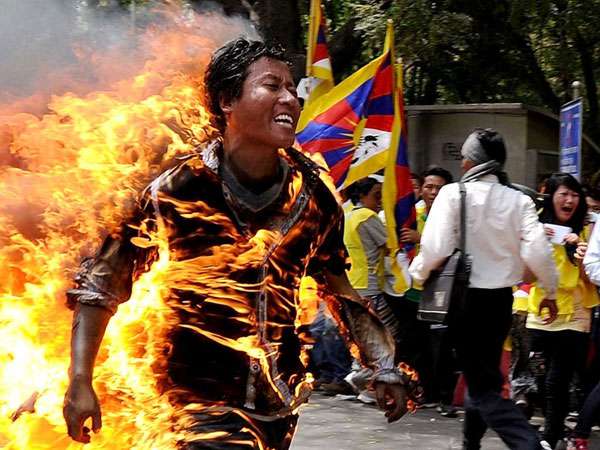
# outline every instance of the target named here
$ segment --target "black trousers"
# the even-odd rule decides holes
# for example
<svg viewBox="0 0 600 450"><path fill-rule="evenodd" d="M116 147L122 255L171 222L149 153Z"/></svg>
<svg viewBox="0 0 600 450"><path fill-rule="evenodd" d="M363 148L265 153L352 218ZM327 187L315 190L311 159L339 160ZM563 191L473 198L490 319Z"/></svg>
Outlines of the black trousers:
<svg viewBox="0 0 600 450"><path fill-rule="evenodd" d="M540 352L543 356L546 371L543 383L544 413L545 419L543 437L551 446L555 446L558 440L564 438L564 421L569 411L569 391L570 383L576 370L584 366L589 337L588 333L570 330L556 331L550 331L530 329L531 347L532 352Z"/></svg>
<svg viewBox="0 0 600 450"><path fill-rule="evenodd" d="M396 360L408 363L418 371L421 385L424 391L424 403L441 403L445 405L451 405L457 380L455 354L446 326L433 326L428 322L420 321L417 317L419 304L402 297L393 297L386 295L387 300L399 324L399 333L396 339Z"/></svg>
<svg viewBox="0 0 600 450"><path fill-rule="evenodd" d="M434 390L434 381L433 377L434 371L433 357L430 348L429 323L418 320L417 315L419 304L402 297L400 298L395 298L389 302L399 323L400 336L397 338L396 355L396 359L407 363L413 367L418 371L421 384L424 390L426 402L439 400L432 395Z"/></svg>
<svg viewBox="0 0 600 450"><path fill-rule="evenodd" d="M467 292L464 304L453 316L450 325L451 334L455 343L459 365L463 371L468 390L465 400L464 449L473 450L481 448L480 442L488 427L492 428L509 448L515 450L537 450L541 449L536 432L529 424L525 416L511 400L502 398L501 393L503 379L500 368L503 343L509 332L512 319L512 288L492 289L481 289L471 288Z"/></svg>
<svg viewBox="0 0 600 450"><path fill-rule="evenodd" d="M188 435L186 442L182 442L179 447L184 450L287 450L291 444L296 428L298 416L294 415L269 421L252 419L239 410L225 411L212 411L208 410L196 413L190 416L190 425L185 429Z"/></svg>
<svg viewBox="0 0 600 450"><path fill-rule="evenodd" d="M588 439L595 421L597 421L600 416L600 383L595 387L587 398L579 415L578 421L573 433L575 437L580 438Z"/></svg>

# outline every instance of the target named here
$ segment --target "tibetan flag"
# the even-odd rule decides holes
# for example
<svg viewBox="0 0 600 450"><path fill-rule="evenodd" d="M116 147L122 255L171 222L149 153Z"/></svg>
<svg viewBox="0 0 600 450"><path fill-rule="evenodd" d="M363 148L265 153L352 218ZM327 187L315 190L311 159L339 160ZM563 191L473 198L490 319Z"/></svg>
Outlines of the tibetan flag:
<svg viewBox="0 0 600 450"><path fill-rule="evenodd" d="M297 141L304 151L321 154L328 166L336 187L341 189L385 167L390 146L392 142L395 109L394 90L394 59L392 51L392 28L390 23L388 30L383 54L356 72L303 110L297 129Z"/></svg>
<svg viewBox="0 0 600 450"><path fill-rule="evenodd" d="M415 199L410 176L407 148L407 130L403 96L402 68L398 63L394 86L394 105L395 109L390 148L384 174L384 181L382 189L382 200L388 234L388 247L392 255L396 254L401 247L409 258L413 258L415 250L414 245L404 245L399 243L398 238L401 228L409 228L416 229ZM408 288L404 276L399 276L402 270L393 263L397 260L393 258L392 270L396 275L395 291L403 292Z"/></svg>
<svg viewBox="0 0 600 450"><path fill-rule="evenodd" d="M334 85L333 75L331 65L326 39L326 25L320 0L311 0L307 55L306 75L308 79L308 91L309 95L306 104L312 103L316 99L330 90Z"/></svg>

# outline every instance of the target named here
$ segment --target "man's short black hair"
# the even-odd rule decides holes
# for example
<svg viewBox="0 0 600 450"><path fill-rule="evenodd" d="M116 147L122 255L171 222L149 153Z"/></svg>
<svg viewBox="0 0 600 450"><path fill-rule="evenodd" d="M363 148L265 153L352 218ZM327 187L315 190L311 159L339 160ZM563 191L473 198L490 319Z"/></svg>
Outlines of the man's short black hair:
<svg viewBox="0 0 600 450"><path fill-rule="evenodd" d="M370 177L366 177L357 181L348 187L347 190L348 196L353 204L356 205L360 202L361 197L369 194L369 193L376 184L381 184L375 179Z"/></svg>
<svg viewBox="0 0 600 450"><path fill-rule="evenodd" d="M245 38L239 38L226 44L214 53L209 64L206 69L205 74L206 106L213 117L214 124L222 133L226 125L224 114L220 106L220 101L233 101L241 96L243 84L248 74L248 67L262 57L278 60L290 65L290 62L286 59L284 51L280 46L268 45L261 41L249 40Z"/></svg>
<svg viewBox="0 0 600 450"><path fill-rule="evenodd" d="M424 183L425 178L429 176L437 176L442 178L445 180L445 184L449 184L453 182L453 177L451 173L447 170L438 166L434 166L429 168L422 173L421 177Z"/></svg>
<svg viewBox="0 0 600 450"><path fill-rule="evenodd" d="M590 197L596 201L600 201L600 189L598 188L593 188L588 186L584 186L584 190L586 197Z"/></svg>

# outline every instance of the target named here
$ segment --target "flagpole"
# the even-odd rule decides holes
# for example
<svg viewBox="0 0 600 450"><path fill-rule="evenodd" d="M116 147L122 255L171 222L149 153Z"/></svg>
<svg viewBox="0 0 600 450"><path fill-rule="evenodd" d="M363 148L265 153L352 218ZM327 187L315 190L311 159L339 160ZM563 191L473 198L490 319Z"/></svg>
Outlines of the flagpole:
<svg viewBox="0 0 600 450"><path fill-rule="evenodd" d="M317 9L319 0L311 0L310 4L309 19L308 42L307 49L306 72L306 76L308 77L312 76L312 63L313 65L312 57L314 53L314 47L313 49L315 28L319 26L316 22L317 14Z"/></svg>

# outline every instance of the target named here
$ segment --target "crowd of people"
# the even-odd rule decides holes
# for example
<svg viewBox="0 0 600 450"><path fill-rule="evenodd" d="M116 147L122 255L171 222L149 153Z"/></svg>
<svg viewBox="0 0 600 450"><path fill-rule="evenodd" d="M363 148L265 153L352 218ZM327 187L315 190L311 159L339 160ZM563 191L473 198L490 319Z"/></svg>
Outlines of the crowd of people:
<svg viewBox="0 0 600 450"><path fill-rule="evenodd" d="M419 408L436 407L442 417L457 417L457 405L465 408L464 449L478 449L487 426L493 428L511 449L554 449L564 441L570 450L587 450L590 431L600 417L600 323L598 287L600 283L600 227L593 233L600 206L600 182L594 178L585 187L570 175L557 172L542 182L537 192L512 185L502 168L507 157L503 139L495 130L477 130L466 139L462 152L464 174L460 181L466 186L467 250L475 262L462 312L444 324L418 320L418 311L424 280L457 247L459 190L449 170L434 165L421 174L411 174L415 197L416 227L400 229L399 238L406 248L415 250L401 252L396 256L410 289L396 293L387 247L387 233L381 205L382 175L374 174L346 188L344 241L350 257L349 279L355 289L365 298L397 341L397 359L411 363L418 371L423 392ZM312 330L316 339L313 355L313 369L317 374L317 388L327 395L342 395L368 403L375 402L365 385L363 371L353 361L326 310L322 308ZM537 409L545 418L537 434L527 422ZM572 432L564 425L566 419L578 422ZM457 395L466 383L466 398Z"/></svg>

